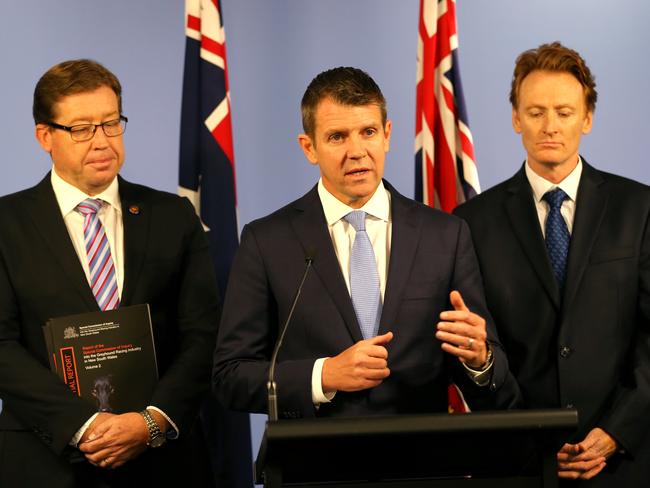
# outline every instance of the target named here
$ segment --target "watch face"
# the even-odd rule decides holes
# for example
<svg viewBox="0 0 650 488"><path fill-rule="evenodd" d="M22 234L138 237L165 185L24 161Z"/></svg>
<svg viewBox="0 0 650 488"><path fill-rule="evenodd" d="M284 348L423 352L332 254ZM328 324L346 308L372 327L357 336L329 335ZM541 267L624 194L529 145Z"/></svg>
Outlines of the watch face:
<svg viewBox="0 0 650 488"><path fill-rule="evenodd" d="M150 440L150 445L152 448L156 448L161 446L165 443L166 439L167 438L163 435L159 435Z"/></svg>

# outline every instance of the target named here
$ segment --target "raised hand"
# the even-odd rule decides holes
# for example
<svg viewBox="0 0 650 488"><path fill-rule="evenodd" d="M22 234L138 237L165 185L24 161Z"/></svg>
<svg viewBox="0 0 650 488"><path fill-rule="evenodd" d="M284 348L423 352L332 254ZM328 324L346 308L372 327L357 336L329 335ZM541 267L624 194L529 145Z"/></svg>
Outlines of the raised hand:
<svg viewBox="0 0 650 488"><path fill-rule="evenodd" d="M485 319L476 314L471 312L465 304L461 295L458 291L451 291L450 296L450 301L455 310L451 311L443 311L440 315L441 320L437 325L436 337L443 342L441 347L444 351L457 357L462 362L474 369L481 369L487 363L487 336Z"/></svg>

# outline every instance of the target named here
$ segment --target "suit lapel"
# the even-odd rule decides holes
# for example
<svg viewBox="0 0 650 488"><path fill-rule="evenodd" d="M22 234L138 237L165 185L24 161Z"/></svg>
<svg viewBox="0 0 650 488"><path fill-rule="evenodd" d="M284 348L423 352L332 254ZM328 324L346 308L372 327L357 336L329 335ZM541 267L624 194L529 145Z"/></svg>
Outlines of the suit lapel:
<svg viewBox="0 0 650 488"><path fill-rule="evenodd" d="M62 268L63 274L70 281L89 310L98 310L98 305L93 295L84 272L69 235L50 181L50 172L34 189L33 197L27 201L25 210L41 235L50 253Z"/></svg>
<svg viewBox="0 0 650 488"><path fill-rule="evenodd" d="M291 223L298 239L306 253L313 252L315 258L313 265L314 271L318 276L323 284L324 291L329 294L339 311L354 342L358 342L362 337L351 300L327 227L323 209L315 187L302 198L293 204L297 211Z"/></svg>
<svg viewBox="0 0 650 488"><path fill-rule="evenodd" d="M132 303L133 295L142 267L147 247L151 214L151 207L141 199L134 185L118 176L124 233L124 279L121 303L126 306Z"/></svg>
<svg viewBox="0 0 650 488"><path fill-rule="evenodd" d="M583 170L580 181L577 198L573 229L571 239L567 269L567 279L564 297L565 309L568 309L584 273L592 249L598 234L608 200L608 194L599 188L603 180L596 170L586 163L583 158Z"/></svg>
<svg viewBox="0 0 650 488"><path fill-rule="evenodd" d="M384 180L384 184L391 194L391 217L392 221L391 246L388 274L380 325L379 335L394 328L396 318L401 301L402 293L407 283L419 240L420 228L420 223L412 209L415 204L402 196L390 185Z"/></svg>
<svg viewBox="0 0 650 488"><path fill-rule="evenodd" d="M508 189L509 195L505 201L506 212L511 223L511 227L528 259L549 297L558 310L560 306L560 291L551 267L540 227L531 189L523 168L512 178Z"/></svg>

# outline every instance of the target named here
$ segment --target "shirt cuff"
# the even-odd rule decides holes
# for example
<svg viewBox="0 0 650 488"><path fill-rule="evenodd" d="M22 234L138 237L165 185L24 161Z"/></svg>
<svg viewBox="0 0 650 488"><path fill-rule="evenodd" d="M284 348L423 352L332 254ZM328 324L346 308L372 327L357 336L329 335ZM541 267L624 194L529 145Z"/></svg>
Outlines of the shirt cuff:
<svg viewBox="0 0 650 488"><path fill-rule="evenodd" d="M99 411L90 417L75 434L68 444L76 448L78 444L83 435L90 425L95 419L99 413Z"/></svg>
<svg viewBox="0 0 650 488"><path fill-rule="evenodd" d="M464 363L462 363L466 373L471 380L478 386L484 387L488 385L490 381L491 375L493 369L494 359L493 355L490 355L488 363L484 368L480 370L476 370L470 367Z"/></svg>
<svg viewBox="0 0 650 488"><path fill-rule="evenodd" d="M168 421L172 428L167 431L166 434L167 439L177 439L180 434L180 432L176 425L166 413L157 407L149 405L145 408L149 409L154 410L159 413Z"/></svg>
<svg viewBox="0 0 650 488"><path fill-rule="evenodd" d="M311 389L312 393L312 401L314 405L318 405L322 403L329 403L335 396L336 392L324 393L322 387L322 371L324 363L327 358L320 358L315 361L312 373Z"/></svg>

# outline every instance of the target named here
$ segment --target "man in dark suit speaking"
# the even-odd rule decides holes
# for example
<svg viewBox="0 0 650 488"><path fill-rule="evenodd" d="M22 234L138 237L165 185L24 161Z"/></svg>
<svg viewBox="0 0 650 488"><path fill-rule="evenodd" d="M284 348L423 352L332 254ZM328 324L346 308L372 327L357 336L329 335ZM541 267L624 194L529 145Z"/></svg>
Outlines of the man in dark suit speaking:
<svg viewBox="0 0 650 488"><path fill-rule="evenodd" d="M650 188L641 184L594 169L579 154L580 138L591 130L596 100L595 81L580 54L555 42L521 54L517 60L510 95L513 128L521 137L528 156L522 168L511 178L459 207L455 212L469 223L485 283L487 301L528 408L575 407L579 413L579 431L558 453L560 478L590 480L589 486L647 486L650 479Z"/></svg>
<svg viewBox="0 0 650 488"><path fill-rule="evenodd" d="M313 259L313 270L307 277L277 360L276 376L279 418L342 416L447 411L447 382L453 377L468 397L487 396L510 389L513 401L517 390L508 374L507 363L484 303L482 282L466 225L461 220L404 198L382 178L391 132L384 97L375 82L363 71L353 68L337 68L320 73L310 84L302 99L303 134L297 139L310 163L319 167L321 178L317 185L304 196L276 212L245 227L231 273L215 356L214 389L230 408L256 412L267 412L267 380L271 353L305 267L305 257Z"/></svg>
<svg viewBox="0 0 650 488"><path fill-rule="evenodd" d="M163 482L205 487L201 477L208 470L196 421L199 405L209 387L212 352L220 310L207 241L191 204L185 199L125 181L117 175L124 161L123 135L127 120L122 111L120 83L112 73L98 63L87 60L74 60L55 65L42 76L35 89L33 109L37 140L52 159L52 170L36 187L0 198L0 397L4 402L0 420L0 486L50 487L149 486ZM99 413L94 405L75 395L49 368L42 327L49 318L142 303L149 303L160 379L143 411L119 414Z"/></svg>

